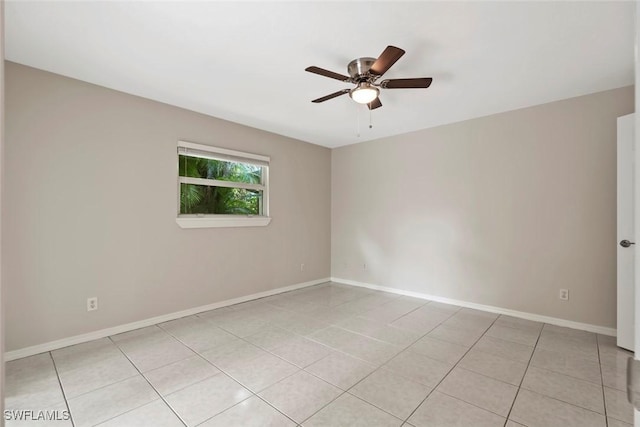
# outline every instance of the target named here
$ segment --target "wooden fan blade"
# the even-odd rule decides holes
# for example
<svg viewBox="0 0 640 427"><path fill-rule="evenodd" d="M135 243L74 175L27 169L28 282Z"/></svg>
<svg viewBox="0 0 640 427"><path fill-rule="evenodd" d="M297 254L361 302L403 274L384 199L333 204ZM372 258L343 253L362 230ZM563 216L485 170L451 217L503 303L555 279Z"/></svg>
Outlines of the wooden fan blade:
<svg viewBox="0 0 640 427"><path fill-rule="evenodd" d="M405 51L401 49L394 46L387 46L387 47L378 58L371 67L369 71L370 73L375 75L382 76L392 65L404 55Z"/></svg>
<svg viewBox="0 0 640 427"><path fill-rule="evenodd" d="M411 78L407 79L390 79L382 81L379 85L383 88L390 89L420 88L428 88L432 82L432 78Z"/></svg>
<svg viewBox="0 0 640 427"><path fill-rule="evenodd" d="M323 76L346 82L350 81L350 77L337 73L317 67L313 66L312 66L305 68L305 71L309 72Z"/></svg>
<svg viewBox="0 0 640 427"><path fill-rule="evenodd" d="M349 89L343 89L343 90L336 92L333 93L323 97L316 99L311 102L315 103L320 103L329 100L347 93L351 90Z"/></svg>
<svg viewBox="0 0 640 427"><path fill-rule="evenodd" d="M367 103L369 110L373 110L381 107L382 105L381 101L380 101L379 97L370 103L368 105Z"/></svg>

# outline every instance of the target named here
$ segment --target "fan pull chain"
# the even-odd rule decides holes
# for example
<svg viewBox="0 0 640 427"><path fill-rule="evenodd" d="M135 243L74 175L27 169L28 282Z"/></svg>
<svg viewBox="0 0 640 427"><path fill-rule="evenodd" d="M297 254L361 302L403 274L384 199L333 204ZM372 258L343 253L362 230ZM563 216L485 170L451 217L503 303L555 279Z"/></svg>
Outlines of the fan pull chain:
<svg viewBox="0 0 640 427"><path fill-rule="evenodd" d="M356 103L356 108L357 124L357 137L360 138L360 117L358 105Z"/></svg>
<svg viewBox="0 0 640 427"><path fill-rule="evenodd" d="M369 109L369 129L372 129L372 111L373 110Z"/></svg>

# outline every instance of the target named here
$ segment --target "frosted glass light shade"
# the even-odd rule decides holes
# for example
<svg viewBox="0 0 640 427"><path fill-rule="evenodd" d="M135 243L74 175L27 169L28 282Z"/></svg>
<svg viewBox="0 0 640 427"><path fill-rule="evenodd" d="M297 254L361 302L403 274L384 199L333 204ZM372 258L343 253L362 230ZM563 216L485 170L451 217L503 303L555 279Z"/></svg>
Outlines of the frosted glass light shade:
<svg viewBox="0 0 640 427"><path fill-rule="evenodd" d="M350 97L356 102L362 104L367 104L371 102L376 99L379 93L379 89L373 86L368 83L360 83L358 86L350 91Z"/></svg>

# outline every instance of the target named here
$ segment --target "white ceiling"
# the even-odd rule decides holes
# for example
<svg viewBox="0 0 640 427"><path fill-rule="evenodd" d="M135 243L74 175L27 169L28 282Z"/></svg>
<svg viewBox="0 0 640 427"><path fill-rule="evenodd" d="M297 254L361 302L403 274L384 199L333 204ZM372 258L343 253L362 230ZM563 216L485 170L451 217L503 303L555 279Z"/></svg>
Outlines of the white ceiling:
<svg viewBox="0 0 640 427"><path fill-rule="evenodd" d="M5 4L6 36L6 56L8 60L332 148L336 147L632 84L634 52L634 2L344 2L112 2L33 2L8 0ZM350 86L341 82L305 72L306 66L314 65L344 74L349 60L364 56L377 57L388 44L404 48L407 52L384 78L434 77L430 89L382 91L383 107L372 112L373 128L369 129L369 111L345 96L315 105L310 100ZM361 131L357 137L358 117Z"/></svg>

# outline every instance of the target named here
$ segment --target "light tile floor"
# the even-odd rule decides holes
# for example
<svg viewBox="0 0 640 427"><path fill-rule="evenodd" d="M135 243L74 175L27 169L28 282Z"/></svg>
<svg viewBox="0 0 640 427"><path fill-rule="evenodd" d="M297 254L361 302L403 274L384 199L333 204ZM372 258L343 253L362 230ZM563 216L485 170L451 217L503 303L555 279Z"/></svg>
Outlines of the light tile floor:
<svg viewBox="0 0 640 427"><path fill-rule="evenodd" d="M183 426L444 426L509 426L548 427L631 426L633 413L624 393L627 352L616 347L614 338L445 304L337 284L328 283L204 313L6 363L6 410L70 410L72 420L33 423L7 422L8 426Z"/></svg>

